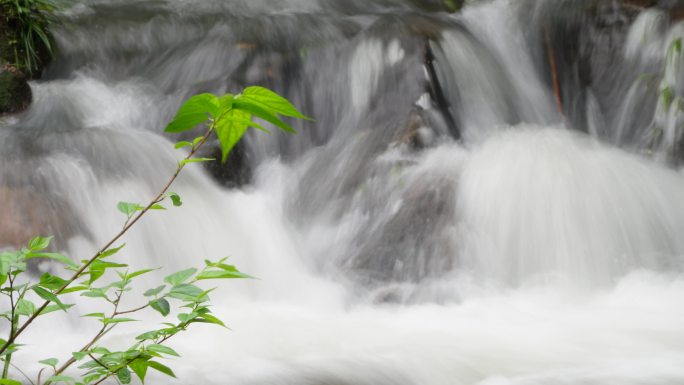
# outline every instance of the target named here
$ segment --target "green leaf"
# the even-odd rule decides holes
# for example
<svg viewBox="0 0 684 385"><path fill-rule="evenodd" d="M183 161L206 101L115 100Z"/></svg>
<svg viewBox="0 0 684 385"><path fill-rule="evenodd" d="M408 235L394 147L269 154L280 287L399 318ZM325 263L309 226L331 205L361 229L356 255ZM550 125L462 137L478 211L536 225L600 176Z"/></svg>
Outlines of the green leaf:
<svg viewBox="0 0 684 385"><path fill-rule="evenodd" d="M232 94L228 93L219 98L219 104L220 110L222 114L232 109L233 102L235 98L236 97Z"/></svg>
<svg viewBox="0 0 684 385"><path fill-rule="evenodd" d="M15 313L19 315L30 316L34 314L36 310L36 306L31 301L23 299L20 299L17 303Z"/></svg>
<svg viewBox="0 0 684 385"><path fill-rule="evenodd" d="M160 299L154 300L150 302L150 306L155 310L162 314L163 316L167 316L170 312L170 305L169 303L166 299L162 298Z"/></svg>
<svg viewBox="0 0 684 385"><path fill-rule="evenodd" d="M150 206L150 210L166 210L166 208L159 204L154 204Z"/></svg>
<svg viewBox="0 0 684 385"><path fill-rule="evenodd" d="M167 346L156 344L152 344L148 346L147 345L146 349L153 352L163 354L170 355L178 357L180 357L180 356L176 351L171 348Z"/></svg>
<svg viewBox="0 0 684 385"><path fill-rule="evenodd" d="M77 264L69 258L61 254L56 253L40 252L31 252L26 254L26 259L41 258L46 258L55 260L64 264L71 267L78 267L78 264Z"/></svg>
<svg viewBox="0 0 684 385"><path fill-rule="evenodd" d="M124 244L120 246L115 248L111 248L105 251L98 255L98 259L99 258L103 259L109 257L118 253L121 249L125 247L126 244Z"/></svg>
<svg viewBox="0 0 684 385"><path fill-rule="evenodd" d="M80 295L84 297L97 298L103 298L108 300L108 298L104 290L99 288L94 288L88 291L85 291Z"/></svg>
<svg viewBox="0 0 684 385"><path fill-rule="evenodd" d="M260 105L248 99L236 99L234 103L234 109L238 109L243 111L248 112L264 120L273 124L278 127L282 130L289 133L296 133L296 130L288 125L284 122L276 115L272 113Z"/></svg>
<svg viewBox="0 0 684 385"><path fill-rule="evenodd" d="M125 202L119 202L117 205L117 209L122 213L128 216L129 217L131 216L137 211L144 209L144 207L139 204L135 203Z"/></svg>
<svg viewBox="0 0 684 385"><path fill-rule="evenodd" d="M131 381L131 372L126 368L122 368L116 372L117 377L119 381L123 384L129 384Z"/></svg>
<svg viewBox="0 0 684 385"><path fill-rule="evenodd" d="M106 371L102 370L102 371L87 375L83 377L83 380L85 384L90 384L100 379L106 374L108 374ZM94 368L100 367L100 365L93 361L90 361L94 363Z"/></svg>
<svg viewBox="0 0 684 385"><path fill-rule="evenodd" d="M62 306L54 304L53 305L49 305L43 309L40 313L40 315L44 315L50 313L60 310L64 310L64 308L68 309L74 306L73 304L63 304L63 306Z"/></svg>
<svg viewBox="0 0 684 385"><path fill-rule="evenodd" d="M133 322L137 322L138 320L130 318L104 318L101 320L105 325L118 323Z"/></svg>
<svg viewBox="0 0 684 385"><path fill-rule="evenodd" d="M69 282L57 276L52 275L48 273L44 273L40 278L40 285L45 288L52 290L58 290L66 285Z"/></svg>
<svg viewBox="0 0 684 385"><path fill-rule="evenodd" d="M193 96L186 101L179 109L171 123L165 128L165 132L176 133L187 131L208 120L209 115L216 117L219 112L219 100L215 95L206 93Z"/></svg>
<svg viewBox="0 0 684 385"><path fill-rule="evenodd" d="M99 259L93 262L89 267L88 272L90 275L89 283L92 284L105 274L106 269L112 268L127 267L127 265L118 263L103 261Z"/></svg>
<svg viewBox="0 0 684 385"><path fill-rule="evenodd" d="M155 296L161 292L166 286L167 285L162 285L154 289L150 289L146 291L145 291L143 295L147 297L154 296Z"/></svg>
<svg viewBox="0 0 684 385"><path fill-rule="evenodd" d="M147 361L147 366L167 375L175 378L176 377L172 370L162 364L155 361Z"/></svg>
<svg viewBox="0 0 684 385"><path fill-rule="evenodd" d="M175 193L172 192L167 195L172 201L174 206L178 207L182 205L182 201L180 196L176 193Z"/></svg>
<svg viewBox="0 0 684 385"><path fill-rule="evenodd" d="M96 313L91 313L83 315L82 317L88 317L103 318L105 317L104 313L98 312Z"/></svg>
<svg viewBox="0 0 684 385"><path fill-rule="evenodd" d="M143 384L144 384L144 382L147 371L148 366L147 361L141 360L135 360L128 365L131 370L135 373Z"/></svg>
<svg viewBox="0 0 684 385"><path fill-rule="evenodd" d="M210 323L219 325L223 327L227 327L226 326L220 319L210 314L206 313L199 316L204 319L208 322Z"/></svg>
<svg viewBox="0 0 684 385"><path fill-rule="evenodd" d="M89 354L86 352L72 352L72 354L73 358L77 361L79 361L86 357Z"/></svg>
<svg viewBox="0 0 684 385"><path fill-rule="evenodd" d="M127 276L128 279L132 279L139 276L159 269L144 269L132 273Z"/></svg>
<svg viewBox="0 0 684 385"><path fill-rule="evenodd" d="M220 279L226 279L245 278L250 279L254 277L238 271L216 270L208 270L210 271L205 271L199 274L196 278L197 280Z"/></svg>
<svg viewBox="0 0 684 385"><path fill-rule="evenodd" d="M51 292L50 292L40 287L37 286L32 288L33 291L44 300L49 301L54 303L58 306L64 311L66 312L67 311L67 307L57 298L58 297Z"/></svg>
<svg viewBox="0 0 684 385"><path fill-rule="evenodd" d="M92 354L93 353L102 355L111 354L111 352L107 349L103 347L98 347L91 349Z"/></svg>
<svg viewBox="0 0 684 385"><path fill-rule="evenodd" d="M241 98L246 98L254 102L262 105L266 109L272 112L285 116L309 120L312 119L300 113L287 99L268 89L257 86L250 86L242 91Z"/></svg>
<svg viewBox="0 0 684 385"><path fill-rule="evenodd" d="M197 268L191 268L189 269L183 270L170 275L164 278L164 282L165 282L173 286L183 283L191 277L197 272Z"/></svg>
<svg viewBox="0 0 684 385"><path fill-rule="evenodd" d="M240 110L229 110L221 119L216 122L216 131L222 150L222 162L225 163L228 155L233 148L244 135L251 121L251 114Z"/></svg>
<svg viewBox="0 0 684 385"><path fill-rule="evenodd" d="M71 287L66 289L61 292L61 294L66 294L81 291L88 290L88 288L89 287L80 285L80 286Z"/></svg>
<svg viewBox="0 0 684 385"><path fill-rule="evenodd" d="M32 251L37 251L45 249L48 247L53 237L51 236L49 237L36 237L31 240L28 244L28 249Z"/></svg>
<svg viewBox="0 0 684 385"><path fill-rule="evenodd" d="M212 161L216 160L213 158L188 158L190 159L185 159L179 162L179 165L182 166L193 163L199 163Z"/></svg>
<svg viewBox="0 0 684 385"><path fill-rule="evenodd" d="M195 312L191 313L181 313L177 315L178 319L183 323L188 323L193 320L199 316L200 315Z"/></svg>
<svg viewBox="0 0 684 385"><path fill-rule="evenodd" d="M54 358L49 358L38 362L51 367L55 367L58 363L59 362L58 359Z"/></svg>
<svg viewBox="0 0 684 385"><path fill-rule="evenodd" d="M179 299L185 301L194 301L203 293L202 289L201 289L196 286L188 284L180 284L173 287L167 296L173 298Z"/></svg>
<svg viewBox="0 0 684 385"><path fill-rule="evenodd" d="M193 145L193 143L186 141L180 141L175 144L174 148L177 149L185 147L192 147Z"/></svg>
<svg viewBox="0 0 684 385"><path fill-rule="evenodd" d="M18 381L10 379L0 379L0 385L22 385L22 383Z"/></svg>
<svg viewBox="0 0 684 385"><path fill-rule="evenodd" d="M136 337L137 340L151 340L155 339L159 337L161 333L159 330L153 330L155 331L150 331L143 333Z"/></svg>

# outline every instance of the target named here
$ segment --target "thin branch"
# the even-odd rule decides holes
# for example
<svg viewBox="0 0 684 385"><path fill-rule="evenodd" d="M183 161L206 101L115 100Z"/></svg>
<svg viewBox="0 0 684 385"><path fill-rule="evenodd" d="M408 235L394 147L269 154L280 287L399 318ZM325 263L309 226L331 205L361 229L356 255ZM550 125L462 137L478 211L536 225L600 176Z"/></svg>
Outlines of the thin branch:
<svg viewBox="0 0 684 385"><path fill-rule="evenodd" d="M94 361L105 369L109 371L109 367L107 366L96 358L92 354L88 353L88 356Z"/></svg>
<svg viewBox="0 0 684 385"><path fill-rule="evenodd" d="M82 266L73 274L61 288L54 292L55 295L59 295L82 275L90 265L94 262L115 243L152 208L152 206L162 199L172 184L177 179L185 164L181 161L176 170L161 190L150 202L147 206L143 209L117 234L104 246ZM42 312L52 301L46 300L22 326L8 338L7 342L0 348L0 355L7 350L7 349L26 329ZM190 160L206 142L214 130L215 124L212 122L207 132L197 146L194 146L190 152L183 160Z"/></svg>
<svg viewBox="0 0 684 385"><path fill-rule="evenodd" d="M114 315L115 316L132 313L137 312L146 308L150 306L149 304L150 303L146 304L137 308L125 311L116 312Z"/></svg>
<svg viewBox="0 0 684 385"><path fill-rule="evenodd" d="M545 28L544 34L544 38L547 51L547 57L552 77L552 80L557 107L560 114L564 117L565 115L559 79L556 59L554 50L551 42L550 35L548 28Z"/></svg>
<svg viewBox="0 0 684 385"><path fill-rule="evenodd" d="M11 269L8 273L9 286L10 294L11 312L10 319L10 332L8 340L7 346L9 346L9 341L16 333L15 331L18 320L16 319L17 315L15 313L17 304L16 306L14 299L14 280ZM11 363L12 354L10 353L4 358L5 362L2 374L2 378L8 378L9 367Z"/></svg>
<svg viewBox="0 0 684 385"><path fill-rule="evenodd" d="M100 330L91 341L84 346L79 350L79 353L84 353L90 350L94 344L98 341L105 335L111 331L117 324L112 324L109 328L107 324L103 324L102 328ZM120 313L116 312L120 303L123 293L123 289L119 289L116 294L116 298L113 303L114 304L114 308L109 318L113 318ZM77 361L73 355L57 370L56 369L55 375L59 375L67 369ZM48 385L52 382L49 381L44 384Z"/></svg>

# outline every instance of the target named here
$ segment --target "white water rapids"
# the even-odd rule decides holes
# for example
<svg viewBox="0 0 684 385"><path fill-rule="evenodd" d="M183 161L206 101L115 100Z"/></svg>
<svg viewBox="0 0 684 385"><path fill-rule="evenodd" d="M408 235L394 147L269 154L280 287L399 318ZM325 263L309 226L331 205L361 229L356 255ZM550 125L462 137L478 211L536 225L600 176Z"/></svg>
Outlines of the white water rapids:
<svg viewBox="0 0 684 385"><path fill-rule="evenodd" d="M224 256L258 280L224 282L213 295L214 311L231 329L200 325L169 343L184 357L168 361L178 380L151 373L149 384L327 385L684 385L684 175L665 161L676 140L665 141L647 158L643 138L618 124L627 117L586 115L596 137L572 129L555 108L553 92L543 81L537 53L518 14L528 12L531 20L546 12L541 5L518 7L514 1L496 1L466 8L464 14L431 21L445 29L432 44L440 81L463 140L455 141L429 101L419 130L425 148L413 152L398 143L405 128L401 115L423 94L424 71L417 43L390 36L405 28L370 11L350 15L327 9L326 2L286 2L260 23L268 30L237 35L251 26L205 15L223 9L222 2L207 2L194 10L189 1L151 3L152 17L131 5L100 2L75 7L65 14L72 23L57 35L63 51L45 81L33 83L34 105L16 124L0 127L1 181L8 186L33 186L66 210L73 223L63 235L63 249L72 256L85 257L119 230L123 219L115 209L117 201L146 201L159 188L183 155L160 130L183 98L198 90L223 91L265 78L318 120L315 125L302 126L298 136L250 134L246 151L254 171L251 183L239 189L223 188L198 166L190 168L172 188L183 197L184 206L148 215L127 237L121 259L138 268L165 267L137 284L144 290L170 272ZM38 359L69 356L99 328L92 320L57 315L37 321L21 342L29 346L14 359L28 371L38 370ZM645 13L631 27L623 59L630 68L660 68L671 37L684 35L682 24L654 29L647 19L661 19ZM263 39L288 33L287 44L304 45L296 60L275 53L253 54L237 50L234 43ZM142 325L112 333L103 342L124 348L139 331L163 320L149 313ZM619 111L652 95L630 89L605 110ZM671 62L662 77L680 92L684 79ZM653 120L675 128L679 117L663 114L652 108ZM76 312L93 312L91 300L75 297ZM416 17L393 2L385 3L397 7L397 19ZM235 12L255 12L260 2ZM300 31L320 30L316 39ZM273 74L291 76L291 85ZM349 7L364 8L364 4L349 1Z"/></svg>

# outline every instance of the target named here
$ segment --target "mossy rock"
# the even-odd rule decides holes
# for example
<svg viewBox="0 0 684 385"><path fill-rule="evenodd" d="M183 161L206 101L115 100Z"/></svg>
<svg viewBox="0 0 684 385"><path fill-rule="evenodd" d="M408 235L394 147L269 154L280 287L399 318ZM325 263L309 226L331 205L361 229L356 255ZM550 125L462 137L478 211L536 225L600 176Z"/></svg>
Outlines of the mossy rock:
<svg viewBox="0 0 684 385"><path fill-rule="evenodd" d="M0 115L19 112L27 108L31 101L31 90L24 75L9 64L0 60Z"/></svg>

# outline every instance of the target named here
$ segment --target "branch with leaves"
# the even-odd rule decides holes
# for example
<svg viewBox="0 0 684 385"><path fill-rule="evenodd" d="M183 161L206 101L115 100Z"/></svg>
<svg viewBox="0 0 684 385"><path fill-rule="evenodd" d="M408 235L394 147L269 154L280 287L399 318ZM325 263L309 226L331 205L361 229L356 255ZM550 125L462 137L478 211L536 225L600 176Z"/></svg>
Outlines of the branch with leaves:
<svg viewBox="0 0 684 385"><path fill-rule="evenodd" d="M159 362L163 357L180 355L164 343L194 323L207 323L226 327L209 309L209 294L213 289L203 289L198 285L205 280L251 278L223 259L215 262L207 260L201 270L193 268L177 272L166 277L163 284L144 292L145 304L132 309L123 310L123 300L135 279L155 269L130 271L128 265L111 260L126 245L114 246L143 216L154 210L166 210L164 203L168 200L176 207L182 205L181 196L168 190L188 164L214 160L194 156L215 133L222 148L222 161L226 162L227 156L249 127L269 132L251 118L257 117L289 133L297 132L282 120L282 116L306 119L288 100L263 87L248 87L239 95L228 94L221 96L206 93L193 96L181 106L172 122L164 130L169 133L179 133L189 131L201 125L206 127L206 134L191 141L182 141L175 144L176 149L189 148L187 156L178 163L176 170L159 192L146 205L121 201L116 208L126 216L122 229L92 256L77 263L63 254L47 252L52 237L36 237L20 250L0 253L0 294L9 297L9 308L0 314L10 325L6 341L0 338L0 362L4 363L0 385L18 385L22 383L9 375L12 367L34 385L44 385L61 383L81 385L98 384L113 376L122 384L130 384L133 372L143 383L149 368L171 376L175 376L171 369ZM47 367L38 373L35 381L12 364L12 357L20 348L17 340L37 318L56 311L68 312L74 305L63 303L63 297L71 292L109 304L113 309L107 313L99 312L86 314L81 316L96 319L101 325L99 331L83 346L77 350L59 366L60 360L52 357L39 362ZM165 322L162 328L142 332L128 349L122 351L112 350L100 345L101 339L119 325L137 322L130 315L151 309L168 318L174 308L178 322ZM51 259L71 273L66 279L46 272L36 281L27 274L27 262L32 259ZM66 374L76 363L83 372L78 378ZM108 277L110 283L100 286L103 277ZM51 373L41 382L45 369ZM41 305L36 305L35 300L42 300Z"/></svg>

